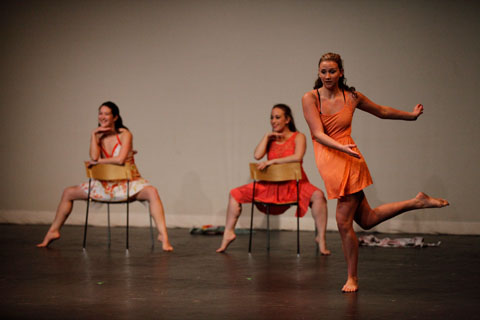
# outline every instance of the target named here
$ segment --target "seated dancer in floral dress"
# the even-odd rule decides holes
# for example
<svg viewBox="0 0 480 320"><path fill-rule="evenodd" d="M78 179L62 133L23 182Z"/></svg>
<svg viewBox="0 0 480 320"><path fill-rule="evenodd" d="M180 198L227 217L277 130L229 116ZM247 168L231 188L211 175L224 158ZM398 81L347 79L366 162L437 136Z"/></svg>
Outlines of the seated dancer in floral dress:
<svg viewBox="0 0 480 320"><path fill-rule="evenodd" d="M132 134L123 124L117 105L109 101L100 105L98 113L98 127L92 130L90 146L90 164L116 164L121 165L127 163L134 164L134 153L132 145ZM162 247L165 252L174 250L169 241L167 231L163 206L157 190L141 177L134 165L134 179L129 183L129 195L132 200L148 201L150 213L154 220L159 233L158 240L162 242ZM88 182L80 185L68 187L64 190L53 221L43 240L37 247L46 247L54 241L60 238L60 229L72 211L74 200L87 200ZM91 199L119 201L126 199L127 189L127 181L116 181L112 182L92 180Z"/></svg>

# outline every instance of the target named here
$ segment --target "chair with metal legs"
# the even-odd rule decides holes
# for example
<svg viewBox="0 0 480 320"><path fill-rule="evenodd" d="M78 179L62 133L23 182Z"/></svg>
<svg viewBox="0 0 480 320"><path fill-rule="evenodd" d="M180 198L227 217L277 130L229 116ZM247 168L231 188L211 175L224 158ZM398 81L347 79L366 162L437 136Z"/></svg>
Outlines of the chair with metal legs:
<svg viewBox="0 0 480 320"><path fill-rule="evenodd" d="M252 243L253 221L253 214L255 205L258 204L265 205L267 209L266 216L267 214L267 251L270 250L270 224L269 220L270 212L270 206L287 206L296 205L297 207L296 214L297 212L297 255L301 254L300 253L299 225L299 218L300 214L299 209L299 182L302 177L302 172L300 162L294 162L290 163L269 165L265 170L257 170L257 163L250 163L250 173L253 180L253 189L250 228L249 251L251 254ZM296 201L281 203L260 202L255 200L255 192L256 184L263 181L268 182L282 182L289 181L292 180L296 180L297 194Z"/></svg>
<svg viewBox="0 0 480 320"><path fill-rule="evenodd" d="M85 223L84 230L83 248L86 248L86 242L90 202L95 202L107 204L108 243L108 247L110 248L111 242L110 217L110 204L126 204L126 249L129 250L129 203L135 201L130 198L129 191L130 182L132 179L132 164L117 165L111 164L99 164L91 166L86 162L85 164L87 176L89 179L89 185L87 197L87 202ZM117 201L99 200L91 198L92 179L106 181L110 181L127 180L127 194L124 200ZM152 217L149 213L150 221L150 232L152 244L152 248L154 248L154 241Z"/></svg>

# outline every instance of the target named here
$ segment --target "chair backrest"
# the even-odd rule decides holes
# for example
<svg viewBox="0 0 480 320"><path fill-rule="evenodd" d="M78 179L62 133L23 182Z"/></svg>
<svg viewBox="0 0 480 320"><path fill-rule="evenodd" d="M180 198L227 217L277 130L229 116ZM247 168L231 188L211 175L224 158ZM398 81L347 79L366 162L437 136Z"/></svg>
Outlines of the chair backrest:
<svg viewBox="0 0 480 320"><path fill-rule="evenodd" d="M85 166L88 179L89 178L106 181L125 180L132 180L132 171L131 164L127 163L123 165L107 164L100 164L94 165L89 167L89 163L85 161Z"/></svg>
<svg viewBox="0 0 480 320"><path fill-rule="evenodd" d="M292 163L276 164L268 166L265 170L257 170L257 163L250 163L250 172L252 180L261 181L267 181L276 182L292 180L300 180L302 177L302 173L301 166L299 162L290 162Z"/></svg>

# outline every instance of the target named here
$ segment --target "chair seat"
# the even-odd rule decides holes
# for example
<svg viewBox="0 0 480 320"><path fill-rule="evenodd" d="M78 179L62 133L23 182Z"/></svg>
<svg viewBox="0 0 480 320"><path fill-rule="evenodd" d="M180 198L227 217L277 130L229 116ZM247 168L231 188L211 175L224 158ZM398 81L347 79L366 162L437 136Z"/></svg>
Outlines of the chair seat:
<svg viewBox="0 0 480 320"><path fill-rule="evenodd" d="M260 202L255 200L255 204L269 205L272 206L289 206L296 205L297 203L296 201L290 202L273 203L267 202Z"/></svg>
<svg viewBox="0 0 480 320"><path fill-rule="evenodd" d="M123 204L128 202L129 203L137 201L135 199L131 198L128 200L119 200L115 201L105 200L99 200L91 198L90 197L90 201L99 203L108 204Z"/></svg>

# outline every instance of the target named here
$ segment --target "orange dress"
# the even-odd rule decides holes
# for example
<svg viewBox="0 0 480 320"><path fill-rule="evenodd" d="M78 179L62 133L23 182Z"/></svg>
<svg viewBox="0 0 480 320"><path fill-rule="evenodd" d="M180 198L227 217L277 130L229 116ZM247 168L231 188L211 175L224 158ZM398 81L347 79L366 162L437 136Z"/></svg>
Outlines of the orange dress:
<svg viewBox="0 0 480 320"><path fill-rule="evenodd" d="M353 157L345 153L323 145L314 140L313 141L314 150L316 163L325 185L327 193L328 199L337 199L343 196L359 192L372 183L372 179L369 172L367 165L362 155L358 158ZM354 144L351 134L351 125L353 116L355 109L355 102L351 94L344 95L345 99L344 107L337 113L330 115L322 114L321 109L321 104L318 89L316 92L318 103L318 111L326 134L343 145L348 144ZM359 149L353 148L356 152L360 153Z"/></svg>
<svg viewBox="0 0 480 320"><path fill-rule="evenodd" d="M277 203L296 201L297 197L297 192L296 181L288 181L279 183L263 182L257 182L255 188L255 201ZM294 154L295 150L295 138L298 132L294 132L291 137L281 144L275 141L271 141L267 147L267 159L273 159L282 158ZM313 193L319 189L310 183L302 167L302 178L299 182L299 186L300 190L299 195L299 206L300 216L303 217L307 211ZM250 183L231 190L230 193L237 202L242 203L252 203L253 183ZM281 214L287 210L290 206L275 206L270 208L270 214ZM266 212L266 208L262 206L257 206L260 211Z"/></svg>

